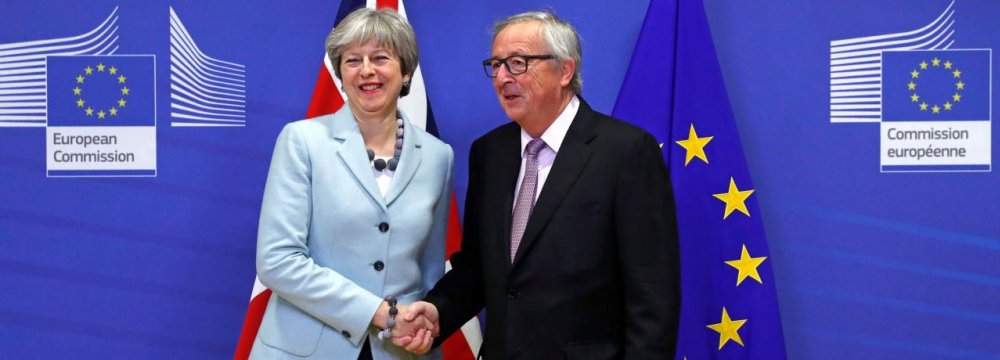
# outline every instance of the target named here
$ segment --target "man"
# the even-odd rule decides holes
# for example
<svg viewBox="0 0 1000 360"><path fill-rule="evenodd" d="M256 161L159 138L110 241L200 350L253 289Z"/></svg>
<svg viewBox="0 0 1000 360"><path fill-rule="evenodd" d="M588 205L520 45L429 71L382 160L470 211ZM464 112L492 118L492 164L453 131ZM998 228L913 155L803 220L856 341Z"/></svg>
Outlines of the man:
<svg viewBox="0 0 1000 360"><path fill-rule="evenodd" d="M666 359L674 357L679 307L679 269L675 214L670 182L658 143L646 131L594 111L579 96L581 90L579 37L573 27L549 12L530 12L506 18L494 28L492 57L484 62L487 75L491 78L501 106L513 122L500 126L474 142L470 151L469 180L462 249L451 257L452 269L404 319L422 314L440 323L440 342L486 306L486 333L481 355L488 359ZM420 338L403 337L394 341L412 351L426 351L430 346L420 346Z"/></svg>

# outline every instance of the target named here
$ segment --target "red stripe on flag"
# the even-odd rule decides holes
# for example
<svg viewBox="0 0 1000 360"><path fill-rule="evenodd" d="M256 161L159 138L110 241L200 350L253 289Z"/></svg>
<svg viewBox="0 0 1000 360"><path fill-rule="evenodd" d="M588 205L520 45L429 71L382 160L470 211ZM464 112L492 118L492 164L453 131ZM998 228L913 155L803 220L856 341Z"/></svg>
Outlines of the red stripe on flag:
<svg viewBox="0 0 1000 360"><path fill-rule="evenodd" d="M272 291L268 289L263 291L252 299L248 307L241 334L234 357L234 359L246 359L249 357L256 335L258 331Z"/></svg>
<svg viewBox="0 0 1000 360"><path fill-rule="evenodd" d="M344 105L344 101L338 91L331 75L324 63L321 67L315 88L306 115L307 119L334 113Z"/></svg>
<svg viewBox="0 0 1000 360"><path fill-rule="evenodd" d="M380 9L386 7L388 7L398 11L398 1L396 0L376 0L376 9Z"/></svg>
<svg viewBox="0 0 1000 360"><path fill-rule="evenodd" d="M451 336L444 342L441 344L442 356L442 360L465 360L474 359L475 355L472 351L465 336L462 331L458 331Z"/></svg>
<svg viewBox="0 0 1000 360"><path fill-rule="evenodd" d="M462 233L457 204L456 195L452 192L450 201L451 203L448 221L448 225L446 241L446 259L450 259L451 255L461 249Z"/></svg>

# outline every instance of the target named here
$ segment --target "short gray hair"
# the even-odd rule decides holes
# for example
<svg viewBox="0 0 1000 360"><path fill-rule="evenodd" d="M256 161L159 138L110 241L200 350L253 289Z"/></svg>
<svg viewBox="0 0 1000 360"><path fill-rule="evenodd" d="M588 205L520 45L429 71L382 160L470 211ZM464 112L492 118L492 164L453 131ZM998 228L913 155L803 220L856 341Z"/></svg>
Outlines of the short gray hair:
<svg viewBox="0 0 1000 360"><path fill-rule="evenodd" d="M511 16L494 24L492 40L495 41L498 34L507 27L516 23L535 21L539 22L545 45L555 58L560 61L570 59L574 60L576 65L574 74L570 85L576 94L581 94L582 90L581 64L582 56L582 50L578 33L572 25L560 18L553 11L531 11Z"/></svg>
<svg viewBox="0 0 1000 360"><path fill-rule="evenodd" d="M417 67L419 54L414 31L406 19L392 9L385 9L375 10L367 8L359 8L340 21L327 37L325 44L326 50L338 79L342 79L340 68L343 52L352 45L361 44L374 39L378 46L391 50L400 58L402 75L412 77ZM400 96L408 95L410 87L405 83L400 92Z"/></svg>

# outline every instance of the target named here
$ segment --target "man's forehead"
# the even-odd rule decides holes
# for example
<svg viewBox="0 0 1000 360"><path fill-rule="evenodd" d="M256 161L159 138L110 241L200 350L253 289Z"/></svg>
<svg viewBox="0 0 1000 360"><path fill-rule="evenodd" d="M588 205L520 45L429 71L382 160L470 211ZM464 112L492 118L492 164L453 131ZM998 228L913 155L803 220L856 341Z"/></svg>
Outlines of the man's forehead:
<svg viewBox="0 0 1000 360"><path fill-rule="evenodd" d="M542 35L538 22L521 22L510 25L499 32L496 37L493 43L493 51L494 55L523 55L532 53L537 51L544 46L542 40Z"/></svg>
<svg viewBox="0 0 1000 360"><path fill-rule="evenodd" d="M540 38L541 34L541 23L536 21L523 21L521 22L514 23L507 26L497 34L496 39L505 38L516 38L520 39L527 38Z"/></svg>

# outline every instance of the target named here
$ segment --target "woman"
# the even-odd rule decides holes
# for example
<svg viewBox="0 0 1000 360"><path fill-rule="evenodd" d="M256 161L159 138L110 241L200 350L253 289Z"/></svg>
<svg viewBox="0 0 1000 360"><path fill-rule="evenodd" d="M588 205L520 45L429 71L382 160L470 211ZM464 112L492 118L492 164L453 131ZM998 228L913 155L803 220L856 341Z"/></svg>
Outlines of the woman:
<svg viewBox="0 0 1000 360"><path fill-rule="evenodd" d="M326 49L347 97L347 105L335 114L288 124L278 137L264 194L257 247L257 271L261 282L273 291L250 357L264 359L304 358L341 359L408 359L414 356L376 336L393 323L391 296L398 300L397 311L403 313L405 305L421 298L443 274L445 237L450 196L453 153L449 146L410 123L397 108L398 97L406 95L417 64L418 52L412 27L395 11L360 9L350 14L327 36ZM427 321L404 324L400 318L390 335L422 334L433 326Z"/></svg>

